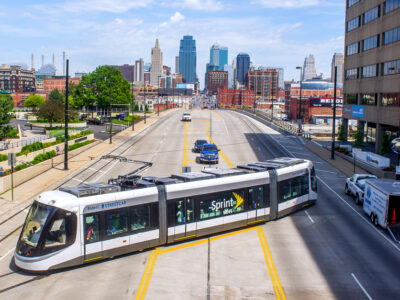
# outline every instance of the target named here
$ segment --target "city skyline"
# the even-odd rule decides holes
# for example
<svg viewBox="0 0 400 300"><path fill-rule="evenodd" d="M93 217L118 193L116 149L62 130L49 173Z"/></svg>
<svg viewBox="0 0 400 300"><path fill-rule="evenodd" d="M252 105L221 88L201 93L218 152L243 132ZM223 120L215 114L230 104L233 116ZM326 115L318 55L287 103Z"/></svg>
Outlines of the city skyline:
<svg viewBox="0 0 400 300"><path fill-rule="evenodd" d="M96 66L108 64L113 65L132 64L142 56L145 62L150 62L150 51L157 37L163 49L165 65L175 67L175 57L179 52L179 42L182 36L191 34L197 42L197 74L203 88L205 68L209 58L209 48L216 42L229 48L228 62L232 61L239 52L248 52L255 66L285 67L285 79L298 78L295 67L302 64L304 57L312 52L317 60L317 71L329 76L332 55L336 52L343 52L344 12L342 1L299 1L295 7L292 1L277 1L259 0L250 2L243 8L243 1L232 1L228 3L210 0L154 1L130 1L120 0L112 2L108 0L97 1L95 5L93 0L59 1L53 2L42 0L32 4L28 1L21 0L18 6L8 3L0 4L0 32L7 41L0 51L2 59L1 63L22 62L29 66L31 54L35 54L35 63L38 68L40 54L46 54L46 60L50 63L52 53L56 54L56 67L62 71L61 51L66 51L71 65L71 73L78 71L93 71ZM325 22L329 16L331 22Z"/></svg>

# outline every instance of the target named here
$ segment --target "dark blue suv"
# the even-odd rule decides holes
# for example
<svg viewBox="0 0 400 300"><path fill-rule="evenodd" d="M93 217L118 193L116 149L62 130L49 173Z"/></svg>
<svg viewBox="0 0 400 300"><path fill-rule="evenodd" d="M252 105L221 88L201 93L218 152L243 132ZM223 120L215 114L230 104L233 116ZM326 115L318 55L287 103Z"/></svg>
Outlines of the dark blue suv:
<svg viewBox="0 0 400 300"><path fill-rule="evenodd" d="M200 154L200 158L199 158L201 163L209 163L207 164L213 163L217 164L219 159L219 150L215 144L204 144L201 150Z"/></svg>

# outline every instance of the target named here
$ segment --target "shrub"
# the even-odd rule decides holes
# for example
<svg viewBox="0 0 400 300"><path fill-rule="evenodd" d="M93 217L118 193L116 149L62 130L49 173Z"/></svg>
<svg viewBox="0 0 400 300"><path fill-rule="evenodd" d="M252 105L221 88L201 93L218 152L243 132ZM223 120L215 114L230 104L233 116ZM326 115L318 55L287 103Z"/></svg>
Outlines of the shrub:
<svg viewBox="0 0 400 300"><path fill-rule="evenodd" d="M360 124L357 126L357 130L355 134L355 139L354 146L358 148L362 148L364 144L364 124Z"/></svg>
<svg viewBox="0 0 400 300"><path fill-rule="evenodd" d="M93 133L93 131L89 130L84 130L74 135L68 137L68 140L72 140L89 135ZM64 142L65 140L65 136L59 136L55 138L57 141Z"/></svg>
<svg viewBox="0 0 400 300"><path fill-rule="evenodd" d="M8 160L8 155L2 154L0 154L0 162Z"/></svg>
<svg viewBox="0 0 400 300"><path fill-rule="evenodd" d="M37 164L41 162L51 158L55 156L56 156L56 152L57 151L53 150L51 151L37 155L31 163L33 164Z"/></svg>
<svg viewBox="0 0 400 300"><path fill-rule="evenodd" d="M69 151L74 150L81 147L85 146L94 142L93 140L88 140L90 141L87 141L76 143L72 145L69 145L68 148Z"/></svg>
<svg viewBox="0 0 400 300"><path fill-rule="evenodd" d="M24 169L28 167L28 164L24 163L19 165L18 164L15 168L15 171L18 171Z"/></svg>
<svg viewBox="0 0 400 300"><path fill-rule="evenodd" d="M35 142L35 143L27 145L26 144L23 148L22 146L21 152L17 153L17 156L27 155L28 153L43 149L44 147L42 143L40 142Z"/></svg>

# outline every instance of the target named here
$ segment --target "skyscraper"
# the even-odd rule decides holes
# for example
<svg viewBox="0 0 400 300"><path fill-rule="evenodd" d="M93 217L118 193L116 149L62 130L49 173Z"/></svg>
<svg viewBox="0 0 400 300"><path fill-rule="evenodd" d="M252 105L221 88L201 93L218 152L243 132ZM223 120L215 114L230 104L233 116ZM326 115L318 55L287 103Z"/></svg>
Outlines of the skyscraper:
<svg viewBox="0 0 400 300"><path fill-rule="evenodd" d="M155 46L156 47L152 48L151 55L151 60L150 81L150 85L159 87L159 76L162 76L163 64L163 55L159 46L159 42L157 38L156 40Z"/></svg>
<svg viewBox="0 0 400 300"><path fill-rule="evenodd" d="M195 41L192 36L183 36L183 38L180 42L179 61L179 73L182 74L183 82L186 83L194 83L197 81L196 76L196 45Z"/></svg>
<svg viewBox="0 0 400 300"><path fill-rule="evenodd" d="M210 65L214 65L218 66L218 70L224 71L224 66L228 64L228 48L226 47L221 47L218 43L214 43L210 49Z"/></svg>
<svg viewBox="0 0 400 300"><path fill-rule="evenodd" d="M135 78L134 76L135 82L143 82L144 80L144 62L142 58L139 58L141 59L135 61Z"/></svg>
<svg viewBox="0 0 400 300"><path fill-rule="evenodd" d="M246 53L240 53L237 55L236 62L236 78L237 82L241 85L244 85L246 81L246 75L249 69L250 65L250 56Z"/></svg>
<svg viewBox="0 0 400 300"><path fill-rule="evenodd" d="M176 56L175 59L175 73L178 74L179 72L179 56Z"/></svg>
<svg viewBox="0 0 400 300"><path fill-rule="evenodd" d="M344 77L344 55L341 53L335 53L333 56L332 60L331 71L331 82L334 82L334 78L335 66L337 66L337 82L339 83L343 83Z"/></svg>
<svg viewBox="0 0 400 300"><path fill-rule="evenodd" d="M317 76L316 71L315 63L315 59L313 55L311 54L310 53L309 57L306 57L304 62L303 75L303 81L305 81L313 78Z"/></svg>

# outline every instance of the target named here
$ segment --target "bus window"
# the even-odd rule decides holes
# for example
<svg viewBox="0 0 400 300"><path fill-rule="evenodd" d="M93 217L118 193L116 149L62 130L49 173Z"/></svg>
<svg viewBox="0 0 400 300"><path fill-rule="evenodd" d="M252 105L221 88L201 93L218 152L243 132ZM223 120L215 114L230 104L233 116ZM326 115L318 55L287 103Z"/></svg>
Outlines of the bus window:
<svg viewBox="0 0 400 300"><path fill-rule="evenodd" d="M99 229L99 214L93 214L89 215L85 215L84 217L85 223L85 243L90 243L97 242L100 240Z"/></svg>

